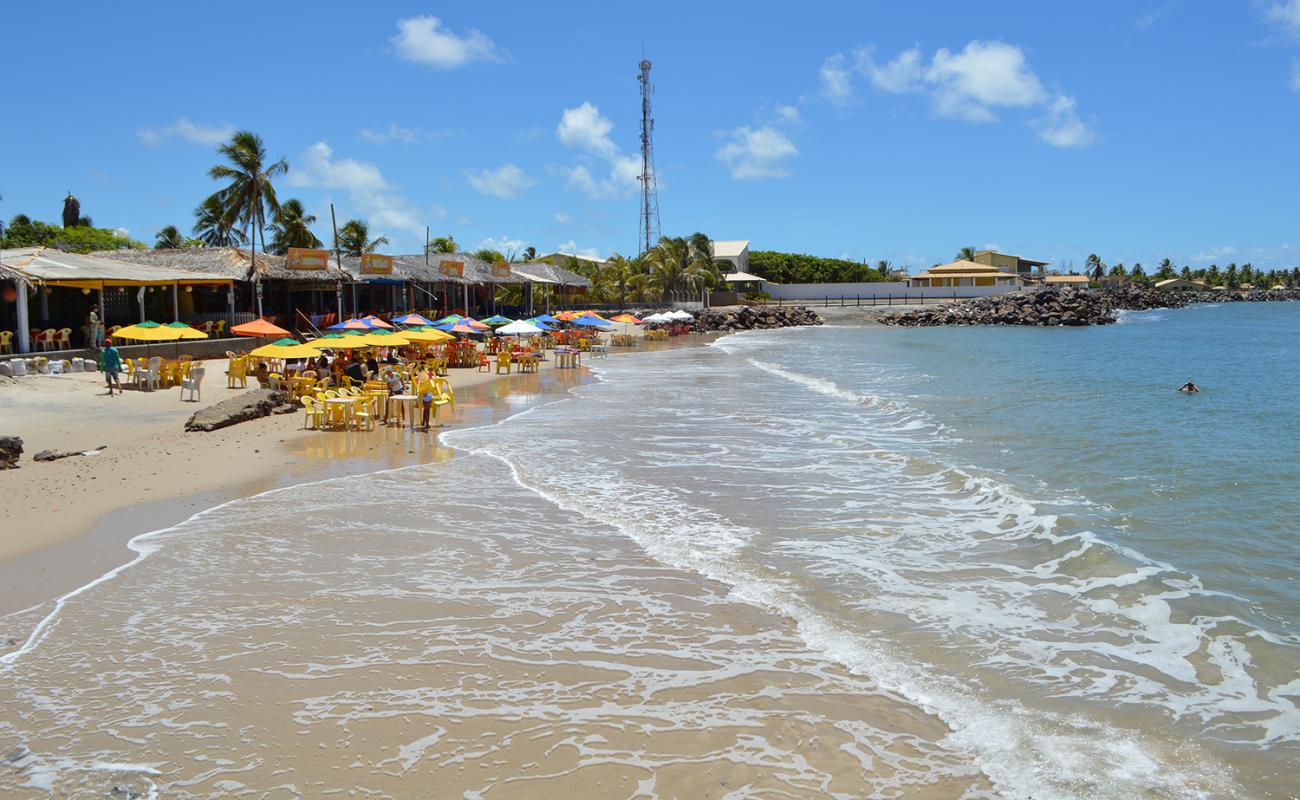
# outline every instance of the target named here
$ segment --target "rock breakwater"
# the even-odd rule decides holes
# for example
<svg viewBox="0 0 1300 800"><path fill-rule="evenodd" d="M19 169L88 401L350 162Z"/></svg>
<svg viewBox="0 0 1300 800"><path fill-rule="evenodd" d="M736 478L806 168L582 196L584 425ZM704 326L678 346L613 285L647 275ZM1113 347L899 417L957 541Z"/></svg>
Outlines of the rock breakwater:
<svg viewBox="0 0 1300 800"><path fill-rule="evenodd" d="M756 308L747 306L722 310L707 310L698 316L695 322L695 330L699 332L714 331L734 331L814 325L821 325L824 321L814 311L802 306L778 307L765 306Z"/></svg>

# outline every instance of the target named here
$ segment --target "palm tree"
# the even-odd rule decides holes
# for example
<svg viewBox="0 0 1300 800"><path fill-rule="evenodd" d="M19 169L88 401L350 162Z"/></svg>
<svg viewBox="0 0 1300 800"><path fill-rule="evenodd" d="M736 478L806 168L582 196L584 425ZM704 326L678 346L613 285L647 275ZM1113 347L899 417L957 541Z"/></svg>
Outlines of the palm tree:
<svg viewBox="0 0 1300 800"><path fill-rule="evenodd" d="M956 260L961 260L974 261L976 254L975 248L968 246L966 247L962 247L958 252L956 256Z"/></svg>
<svg viewBox="0 0 1300 800"><path fill-rule="evenodd" d="M168 225L164 227L156 234L155 249L180 249L183 245L181 234L175 226Z"/></svg>
<svg viewBox="0 0 1300 800"><path fill-rule="evenodd" d="M664 237L644 258L650 273L650 284L663 295L681 292L694 292L712 286L718 275L717 267L713 264L711 242L702 234L696 233L689 239Z"/></svg>
<svg viewBox="0 0 1300 800"><path fill-rule="evenodd" d="M459 251L459 245L451 235L444 237L434 237L428 245L428 252L432 254L435 253L455 253Z"/></svg>
<svg viewBox="0 0 1300 800"><path fill-rule="evenodd" d="M482 248L471 254L476 258L488 264L494 264L508 260L506 256L498 251L486 248Z"/></svg>
<svg viewBox="0 0 1300 800"><path fill-rule="evenodd" d="M535 246L529 246L524 249L522 256L524 261L531 261L537 258L537 252Z"/></svg>
<svg viewBox="0 0 1300 800"><path fill-rule="evenodd" d="M196 237L208 247L234 247L244 245L247 240L242 231L232 228L225 223L223 210L216 195L208 197L199 207L194 209L195 223L192 230Z"/></svg>
<svg viewBox="0 0 1300 800"><path fill-rule="evenodd" d="M309 227L317 221L316 215L307 214L300 200L291 198L283 203L275 213L270 228L272 232L271 252L281 256L290 248L320 248L322 244Z"/></svg>
<svg viewBox="0 0 1300 800"><path fill-rule="evenodd" d="M209 176L215 180L227 180L229 184L212 195L222 210L222 220L227 228L250 228L249 238L255 243L260 238L265 251L264 229L266 208L278 213L280 206L271 180L288 172L288 164L283 158L268 165L266 150L260 137L250 131L237 131L228 143L220 145L216 150L231 163L216 165L209 170Z"/></svg>
<svg viewBox="0 0 1300 800"><path fill-rule="evenodd" d="M624 309L626 304L629 286L636 275L634 264L621 255L616 253L610 257L604 270L602 270L604 281L611 295L610 299L616 298L620 309Z"/></svg>
<svg viewBox="0 0 1300 800"><path fill-rule="evenodd" d="M389 243L389 239L383 235L370 241L368 224L359 220L349 220L339 228L337 238L337 247L340 252L346 255L357 256L367 253L373 253L378 247Z"/></svg>

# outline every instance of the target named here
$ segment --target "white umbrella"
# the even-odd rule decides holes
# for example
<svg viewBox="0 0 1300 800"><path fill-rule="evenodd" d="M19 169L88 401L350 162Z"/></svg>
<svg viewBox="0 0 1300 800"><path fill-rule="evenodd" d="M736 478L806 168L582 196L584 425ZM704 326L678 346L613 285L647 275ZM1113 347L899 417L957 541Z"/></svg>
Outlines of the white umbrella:
<svg viewBox="0 0 1300 800"><path fill-rule="evenodd" d="M643 322L656 323L662 323L670 320L663 314L661 313L656 313L642 318Z"/></svg>
<svg viewBox="0 0 1300 800"><path fill-rule="evenodd" d="M668 315L671 319L681 321L692 321L695 319L693 315L683 310L675 310Z"/></svg>
<svg viewBox="0 0 1300 800"><path fill-rule="evenodd" d="M538 327L526 321L514 321L496 329L495 333L499 335L539 335L544 332Z"/></svg>

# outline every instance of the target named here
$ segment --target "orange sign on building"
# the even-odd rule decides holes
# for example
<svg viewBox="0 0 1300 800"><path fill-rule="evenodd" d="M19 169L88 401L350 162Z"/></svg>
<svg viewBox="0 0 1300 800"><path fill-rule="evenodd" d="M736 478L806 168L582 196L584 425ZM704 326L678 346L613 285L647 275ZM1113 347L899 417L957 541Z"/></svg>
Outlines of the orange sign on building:
<svg viewBox="0 0 1300 800"><path fill-rule="evenodd" d="M440 262L439 267L440 273L446 276L463 278L464 274L464 263L457 261L444 261Z"/></svg>
<svg viewBox="0 0 1300 800"><path fill-rule="evenodd" d="M372 253L366 253L361 256L361 274L391 274L393 270L393 259L391 256Z"/></svg>
<svg viewBox="0 0 1300 800"><path fill-rule="evenodd" d="M312 271L328 269L330 251L321 249L289 248L286 254L286 267L293 270L308 270Z"/></svg>
<svg viewBox="0 0 1300 800"><path fill-rule="evenodd" d="M497 262L492 265L492 273L494 277L507 278L511 276L511 267L509 263L503 262Z"/></svg>

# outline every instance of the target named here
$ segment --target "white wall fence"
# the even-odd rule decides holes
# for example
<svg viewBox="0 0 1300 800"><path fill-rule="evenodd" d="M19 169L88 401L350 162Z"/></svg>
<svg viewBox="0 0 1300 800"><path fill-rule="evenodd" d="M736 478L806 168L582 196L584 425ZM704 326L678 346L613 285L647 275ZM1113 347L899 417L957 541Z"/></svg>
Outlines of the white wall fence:
<svg viewBox="0 0 1300 800"><path fill-rule="evenodd" d="M1013 287L910 287L904 282L872 282L862 283L763 284L763 290L776 302L802 301L807 304L834 305L869 305L910 304L979 297L1018 291Z"/></svg>

